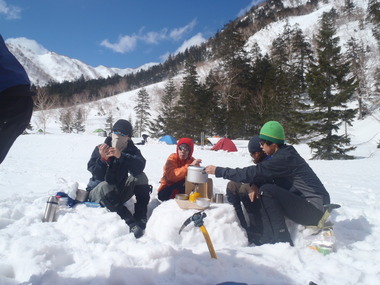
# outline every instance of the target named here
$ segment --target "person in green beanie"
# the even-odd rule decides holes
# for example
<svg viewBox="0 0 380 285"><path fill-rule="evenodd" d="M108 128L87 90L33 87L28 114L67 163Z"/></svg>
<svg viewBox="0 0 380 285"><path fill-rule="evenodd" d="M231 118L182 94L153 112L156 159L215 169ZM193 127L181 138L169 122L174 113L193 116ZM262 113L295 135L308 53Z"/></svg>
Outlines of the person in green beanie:
<svg viewBox="0 0 380 285"><path fill-rule="evenodd" d="M324 213L324 205L330 203L330 198L329 194L320 180L304 159L300 156L293 146L285 144L285 133L281 124L276 121L269 121L262 126L259 136L261 148L271 159L263 161L259 164L243 168L232 169L210 165L206 167L206 172L222 178L238 182L254 184L264 179L266 182L251 195L251 200L258 199L260 203L259 215L262 222L262 230L259 238L253 242L257 245L281 242L287 242L293 245L290 235L285 222L285 216L296 223L307 226L316 226Z"/></svg>

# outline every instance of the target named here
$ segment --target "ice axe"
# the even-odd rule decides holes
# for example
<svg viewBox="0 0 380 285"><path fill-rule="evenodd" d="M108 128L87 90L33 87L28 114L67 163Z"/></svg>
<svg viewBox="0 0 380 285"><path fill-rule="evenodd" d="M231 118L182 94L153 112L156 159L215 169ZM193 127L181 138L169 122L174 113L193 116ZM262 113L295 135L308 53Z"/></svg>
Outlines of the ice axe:
<svg viewBox="0 0 380 285"><path fill-rule="evenodd" d="M179 231L179 235L183 229L193 221L195 226L199 227L202 232L208 247L211 257L212 258L217 259L217 257L212 243L209 235L204 225L203 220L207 215L203 211L193 214L192 216L185 220Z"/></svg>

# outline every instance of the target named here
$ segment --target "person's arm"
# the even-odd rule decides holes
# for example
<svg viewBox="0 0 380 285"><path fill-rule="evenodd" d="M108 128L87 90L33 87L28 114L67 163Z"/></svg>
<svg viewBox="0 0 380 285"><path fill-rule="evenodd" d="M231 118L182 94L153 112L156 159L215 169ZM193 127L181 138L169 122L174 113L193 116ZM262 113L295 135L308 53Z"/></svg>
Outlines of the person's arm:
<svg viewBox="0 0 380 285"><path fill-rule="evenodd" d="M254 182L254 178L256 174L256 166L251 166L244 168L237 168L235 169L219 167L212 165L210 165L205 168L206 173L210 174L214 174L216 177L220 177L237 182L246 183L252 183Z"/></svg>
<svg viewBox="0 0 380 285"><path fill-rule="evenodd" d="M95 147L95 148L87 165L88 172L89 170L93 176L94 179L101 181L103 181L105 177L106 172L108 165L107 159L102 159L102 158L99 153L99 147Z"/></svg>

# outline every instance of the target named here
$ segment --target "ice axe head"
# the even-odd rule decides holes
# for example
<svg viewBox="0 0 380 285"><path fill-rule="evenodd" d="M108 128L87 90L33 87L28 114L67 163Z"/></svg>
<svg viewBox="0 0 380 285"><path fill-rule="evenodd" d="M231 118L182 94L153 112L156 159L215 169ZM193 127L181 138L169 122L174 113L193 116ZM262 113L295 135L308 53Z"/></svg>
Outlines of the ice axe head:
<svg viewBox="0 0 380 285"><path fill-rule="evenodd" d="M181 227L179 231L179 235L183 229L189 224L193 221L195 226L199 227L203 226L203 220L207 215L203 211L193 214L192 216L185 220L185 221Z"/></svg>

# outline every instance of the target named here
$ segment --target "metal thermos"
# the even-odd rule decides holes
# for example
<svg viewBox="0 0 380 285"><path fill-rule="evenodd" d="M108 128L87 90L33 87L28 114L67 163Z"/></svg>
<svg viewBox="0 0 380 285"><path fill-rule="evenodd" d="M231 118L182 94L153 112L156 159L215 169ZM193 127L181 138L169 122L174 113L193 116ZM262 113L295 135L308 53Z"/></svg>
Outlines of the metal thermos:
<svg viewBox="0 0 380 285"><path fill-rule="evenodd" d="M216 193L214 197L215 203L224 203L224 195L221 193Z"/></svg>
<svg viewBox="0 0 380 285"><path fill-rule="evenodd" d="M47 203L43 219L41 220L44 222L51 222L55 221L55 216L58 206L58 199L56 196L52 196L48 199Z"/></svg>

